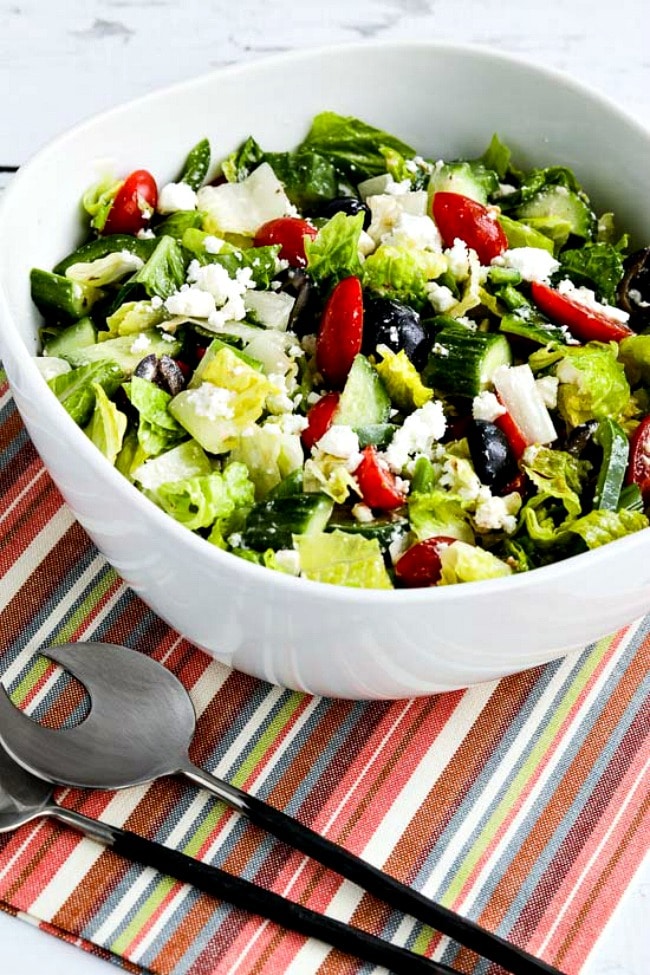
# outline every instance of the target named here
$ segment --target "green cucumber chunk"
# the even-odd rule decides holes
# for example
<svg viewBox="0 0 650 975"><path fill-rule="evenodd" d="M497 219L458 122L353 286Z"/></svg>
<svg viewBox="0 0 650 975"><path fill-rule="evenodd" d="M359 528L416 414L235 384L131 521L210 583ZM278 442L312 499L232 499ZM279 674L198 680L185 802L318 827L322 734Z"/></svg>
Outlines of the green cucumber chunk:
<svg viewBox="0 0 650 975"><path fill-rule="evenodd" d="M383 382L375 369L364 355L358 354L355 358L345 383L334 418L335 423L349 426L355 429L386 423L390 414L391 402Z"/></svg>
<svg viewBox="0 0 650 975"><path fill-rule="evenodd" d="M588 204L576 193L561 185L553 185L543 189L524 204L517 208L516 214L518 218L552 218L566 223L570 229L570 233L588 240L593 236L595 221L594 215Z"/></svg>
<svg viewBox="0 0 650 975"><path fill-rule="evenodd" d="M74 353L81 349L94 345L97 341L97 332L93 322L89 317L85 317L47 338L43 347L43 355L67 358L67 354Z"/></svg>
<svg viewBox="0 0 650 975"><path fill-rule="evenodd" d="M629 452L629 442L625 431L613 420L606 418L600 422L594 434L594 439L603 450L603 458L597 481L594 499L594 509L618 510L622 487L627 468Z"/></svg>
<svg viewBox="0 0 650 975"><path fill-rule="evenodd" d="M409 530L408 518L377 518L370 522L360 522L353 518L337 513L332 516L327 526L327 531L341 531L355 535L360 535L366 538L377 539L381 550L385 551L395 539Z"/></svg>
<svg viewBox="0 0 650 975"><path fill-rule="evenodd" d="M500 333L489 333L474 331L455 323L446 325L436 336L436 343L425 368L423 377L426 384L453 395L473 397L488 387L497 368L503 365L511 365L512 353L506 336Z"/></svg>
<svg viewBox="0 0 650 975"><path fill-rule="evenodd" d="M428 191L429 201L438 192L448 192L462 195L485 205L488 200L488 189L485 179L481 179L470 163L466 161L445 163L441 166L436 167L429 180Z"/></svg>
<svg viewBox="0 0 650 975"><path fill-rule="evenodd" d="M34 268L30 275L31 293L32 299L44 316L76 320L85 316L102 293L99 289L79 283L57 274Z"/></svg>
<svg viewBox="0 0 650 975"><path fill-rule="evenodd" d="M55 274L64 275L67 269L77 263L90 263L115 252L127 251L146 262L156 246L156 240L142 239L126 234L114 234L99 237L83 244L58 263L53 270Z"/></svg>
<svg viewBox="0 0 650 975"><path fill-rule="evenodd" d="M101 362L116 362L127 376L131 374L142 359L149 355L154 354L159 357L166 355L173 357L179 353L182 344L176 337L171 341L164 338L159 330L152 328L137 334L122 336L84 347L59 352L60 356L68 361L74 367Z"/></svg>
<svg viewBox="0 0 650 975"><path fill-rule="evenodd" d="M333 501L324 494L312 493L268 499L255 505L249 513L241 542L243 547L263 551L269 548L276 550L293 547L293 535L308 535L322 532L327 524L333 509Z"/></svg>

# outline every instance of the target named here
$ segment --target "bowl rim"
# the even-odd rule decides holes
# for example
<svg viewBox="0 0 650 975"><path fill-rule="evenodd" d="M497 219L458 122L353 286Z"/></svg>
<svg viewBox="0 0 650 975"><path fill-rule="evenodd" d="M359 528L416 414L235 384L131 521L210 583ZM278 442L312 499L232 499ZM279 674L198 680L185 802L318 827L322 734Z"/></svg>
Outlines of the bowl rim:
<svg viewBox="0 0 650 975"><path fill-rule="evenodd" d="M184 527L152 502L112 465L84 434L49 390L16 328L8 297L0 275L0 315L3 325L2 343L11 343L20 356L44 409L54 413L84 463L128 499L147 517L181 543L194 548L199 558L211 558L222 571L232 571L261 585L265 578L269 585L298 595L307 591L314 597L370 605L418 606L481 596L485 598L509 591L519 591L543 582L559 582L566 576L572 576L579 566L585 569L613 559L625 551L630 554L650 543L650 527L589 551L520 574L447 586L389 590L346 587L293 576L255 564L218 548ZM88 116L44 144L16 172L0 200L0 232L13 195L49 155L83 132L136 107L187 91L216 79L252 73L278 64L307 61L317 58L371 50L382 53L419 49L508 64L571 90L619 118L647 139L650 153L650 128L608 96L559 69L540 64L522 55L498 50L487 45L407 38L357 41L295 49L225 65L184 80L160 87Z"/></svg>

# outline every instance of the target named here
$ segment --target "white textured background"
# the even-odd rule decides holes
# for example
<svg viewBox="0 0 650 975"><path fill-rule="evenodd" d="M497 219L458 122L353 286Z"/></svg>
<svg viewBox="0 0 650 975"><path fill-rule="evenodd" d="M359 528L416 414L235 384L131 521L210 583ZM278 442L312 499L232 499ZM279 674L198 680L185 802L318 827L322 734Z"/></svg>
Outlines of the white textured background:
<svg viewBox="0 0 650 975"><path fill-rule="evenodd" d="M229 63L298 48L368 39L426 38L484 45L526 57L542 65L562 70L606 95L650 127L650 2L643 0L321 0L81 0L0 0L0 186L8 180L1 168L19 165L44 143L78 121L132 97ZM594 950L582 975L650 975L650 867L641 873ZM108 965L0 914L0 975L108 975ZM175 136L170 119L170 140Z"/></svg>

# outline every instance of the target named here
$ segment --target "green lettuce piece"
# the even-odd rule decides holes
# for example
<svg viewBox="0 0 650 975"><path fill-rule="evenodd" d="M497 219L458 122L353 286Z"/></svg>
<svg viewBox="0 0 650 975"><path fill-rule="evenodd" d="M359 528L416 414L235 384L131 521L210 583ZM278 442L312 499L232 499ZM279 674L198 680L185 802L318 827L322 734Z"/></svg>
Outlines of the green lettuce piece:
<svg viewBox="0 0 650 975"><path fill-rule="evenodd" d="M382 357L375 367L384 383L393 404L403 411L409 411L421 407L433 397L433 390L423 384L419 372L407 356L403 349L397 354L386 346L380 345L377 349L378 354Z"/></svg>
<svg viewBox="0 0 650 975"><path fill-rule="evenodd" d="M91 218L91 226L100 233L104 227L115 196L123 184L124 180L117 180L110 177L105 177L87 189L82 198L82 206Z"/></svg>
<svg viewBox="0 0 650 975"><path fill-rule="evenodd" d="M360 493L357 482L353 476L347 469L343 460L328 454L321 454L314 458L310 458L305 462L304 469L303 484L305 493L320 492L325 493L338 504L343 504L351 492Z"/></svg>
<svg viewBox="0 0 650 975"><path fill-rule="evenodd" d="M548 250L550 254L554 252L554 244L552 239L526 222L515 220L505 215L500 215L498 221L506 235L509 248L532 247Z"/></svg>
<svg viewBox="0 0 650 975"><path fill-rule="evenodd" d="M409 179L413 191L427 189L430 177L430 165L416 157L415 159L408 159L395 149L387 146L381 146L380 151L386 162L386 170L393 178L395 182L400 183Z"/></svg>
<svg viewBox="0 0 650 975"><path fill-rule="evenodd" d="M434 489L424 493L411 493L408 501L409 519L412 531L419 541L436 536L448 536L470 544L474 543L474 533L468 521L468 516L460 499L440 489Z"/></svg>
<svg viewBox="0 0 650 975"><path fill-rule="evenodd" d="M140 377L134 376L124 387L132 405L140 413L137 431L138 441L148 457L155 456L167 450L186 436L185 430L173 417L168 408L172 398L170 394L153 383Z"/></svg>
<svg viewBox="0 0 650 975"><path fill-rule="evenodd" d="M209 140L205 137L192 147L185 160L181 171L175 182L183 182L190 186L193 190L197 191L205 180L209 169L211 158L211 149Z"/></svg>
<svg viewBox="0 0 650 975"><path fill-rule="evenodd" d="M193 440L188 440L169 450L153 458L148 459L132 470L132 479L138 481L144 491L153 491L157 489L163 484L181 481L191 478L208 474L212 472L212 463L198 443Z"/></svg>
<svg viewBox="0 0 650 975"><path fill-rule="evenodd" d="M318 533L294 536L294 545L300 556L301 576L311 580L357 588L393 589L377 539L370 539L336 530L330 533Z"/></svg>
<svg viewBox="0 0 650 975"><path fill-rule="evenodd" d="M550 498L561 502L569 517L577 517L581 512L580 494L585 480L591 468L589 462L578 459L567 452L540 446L526 448L520 463L522 468L537 490L537 494L525 506L537 507Z"/></svg>
<svg viewBox="0 0 650 975"><path fill-rule="evenodd" d="M90 421L95 406L97 385L101 386L109 398L114 395L124 379L124 374L118 365L111 361L102 361L80 366L51 379L48 384L61 403L76 423L83 427Z"/></svg>
<svg viewBox="0 0 650 975"><path fill-rule="evenodd" d="M299 435L284 432L280 423L268 421L263 424L255 424L247 428L244 435L240 436L230 454L232 460L242 462L247 468L251 479L255 487L255 497L257 501L265 499L269 492L295 471L301 471L304 458Z"/></svg>
<svg viewBox="0 0 650 975"><path fill-rule="evenodd" d="M197 228L189 228L183 235L182 246L203 265L214 263L220 264L227 270L230 277L234 278L238 270L247 268L251 269L251 277L257 288L263 290L269 288L271 282L278 272L280 245L271 245L241 249L226 241L222 241L219 253L210 253L206 251L205 242L208 237L214 239L215 236Z"/></svg>
<svg viewBox="0 0 650 975"><path fill-rule="evenodd" d="M584 346L568 346L562 349L563 356L554 369L560 383L558 393L558 409L564 419L572 428L592 419L619 418L625 411L630 399L630 387L626 378L623 364L617 360L618 349L616 343L604 344L591 342Z"/></svg>
<svg viewBox="0 0 650 975"><path fill-rule="evenodd" d="M180 288L185 281L186 268L182 250L178 241L169 236L162 236L153 252L145 264L127 284L125 288L131 288L137 285L142 286L150 298L156 296L165 299Z"/></svg>
<svg viewBox="0 0 650 975"><path fill-rule="evenodd" d="M172 237L181 242L186 231L190 229L198 229L202 228L204 216L204 212L197 210L191 210L187 211L178 211L170 214L155 227L155 232L157 237L166 236Z"/></svg>
<svg viewBox="0 0 650 975"><path fill-rule="evenodd" d="M593 549L648 527L650 523L647 518L642 512L624 509L617 511L600 509L592 511L576 520L568 527L568 531L581 537L589 549Z"/></svg>
<svg viewBox="0 0 650 975"><path fill-rule="evenodd" d="M556 254L566 243L572 231L571 222L558 216L548 214L544 216L534 217L529 216L525 217L526 225L533 231L542 234L547 238L553 242L554 248Z"/></svg>
<svg viewBox="0 0 650 975"><path fill-rule="evenodd" d="M81 284L93 287L103 287L114 283L140 269L144 262L139 256L128 251L114 251L103 256L87 262L82 261L69 265L65 272L66 277Z"/></svg>
<svg viewBox="0 0 650 975"><path fill-rule="evenodd" d="M151 302L147 300L125 302L111 315L107 317L106 322L108 330L99 332L97 337L99 342L118 337L142 332L162 323L165 319L166 315L163 308L153 309Z"/></svg>
<svg viewBox="0 0 650 975"><path fill-rule="evenodd" d="M361 272L362 266L358 251L358 244L363 225L364 213L349 216L342 212L338 212L320 228L314 239L305 238L305 250L307 261L307 269L312 278L319 284L326 282L332 285L349 276L358 276Z"/></svg>
<svg viewBox="0 0 650 975"><path fill-rule="evenodd" d="M563 251L560 256L561 269L558 273L564 277L568 276L578 286L586 285L596 291L598 298L612 304L616 303L617 288L623 276L624 270L623 257L619 246L604 242L588 243L580 248Z"/></svg>
<svg viewBox="0 0 650 975"><path fill-rule="evenodd" d="M247 178L250 174L264 159L264 152L254 138L250 136L232 153L222 162L222 170L223 174L229 182L240 182Z"/></svg>
<svg viewBox="0 0 650 975"><path fill-rule="evenodd" d="M619 345L619 359L623 364L627 375L631 383L635 384L641 381L650 385L650 334L644 335L635 335L624 339Z"/></svg>
<svg viewBox="0 0 650 975"><path fill-rule="evenodd" d="M462 541L457 541L441 550L440 556L441 564L441 575L439 585L446 585L497 578L511 575L513 571L511 566L501 560L490 552Z"/></svg>
<svg viewBox="0 0 650 975"><path fill-rule="evenodd" d="M335 169L331 161L320 154L308 148L300 148L296 152L274 153L265 153L264 160L270 165L281 182L290 201L301 211L315 207L324 202L332 199L338 194L338 181Z"/></svg>
<svg viewBox="0 0 650 975"><path fill-rule="evenodd" d="M319 113L313 120L310 129L299 149L309 149L328 159L340 173L357 183L367 178L386 172L386 162L381 150L386 147L392 149L404 156L411 159L416 153L415 149L393 136L354 117L345 117L330 111Z"/></svg>
<svg viewBox="0 0 650 975"><path fill-rule="evenodd" d="M85 429L85 433L111 463L115 464L117 456L121 449L127 426L127 418L108 397L103 387L98 383L92 383L95 395L95 406L89 423Z"/></svg>
<svg viewBox="0 0 650 975"><path fill-rule="evenodd" d="M118 471L132 483L134 480L133 474L143 463L147 459L147 454L138 441L137 430L133 428L128 430L124 437L121 449L118 454L115 461L115 466Z"/></svg>
<svg viewBox="0 0 650 975"><path fill-rule="evenodd" d="M432 252L414 248L407 243L402 246L387 242L382 244L364 261L361 273L363 286L380 295L399 300L406 303L421 306L427 299L426 284L431 280L438 277L441 271L440 255Z"/></svg>
<svg viewBox="0 0 650 975"><path fill-rule="evenodd" d="M511 152L507 145L501 141L498 135L494 133L490 143L480 159L486 169L494 171L500 180L504 180L510 171L511 163Z"/></svg>
<svg viewBox="0 0 650 975"><path fill-rule="evenodd" d="M176 520L192 531L213 527L217 522L221 530L225 529L236 508L249 508L253 503L253 486L249 479L244 464L228 464L222 473L214 472L160 485L150 496L162 509Z"/></svg>

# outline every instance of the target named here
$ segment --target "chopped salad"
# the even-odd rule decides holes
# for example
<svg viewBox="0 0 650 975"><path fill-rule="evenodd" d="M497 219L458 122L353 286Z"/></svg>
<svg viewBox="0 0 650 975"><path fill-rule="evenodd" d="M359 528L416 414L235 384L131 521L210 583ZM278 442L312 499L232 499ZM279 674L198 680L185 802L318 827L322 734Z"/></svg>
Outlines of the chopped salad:
<svg viewBox="0 0 650 975"><path fill-rule="evenodd" d="M31 271L32 297L44 317L38 366L60 402L112 465L167 514L211 544L269 569L323 582L367 588L424 587L495 578L532 570L647 528L650 499L650 247L632 252L612 213L597 213L572 170L556 165L522 170L498 135L476 159L426 159L415 148L361 120L326 112L315 117L301 145L287 152L268 152L251 137L213 168L207 138L191 150L176 180L160 187L146 169L92 186L82 198L87 240L50 270Z"/></svg>

